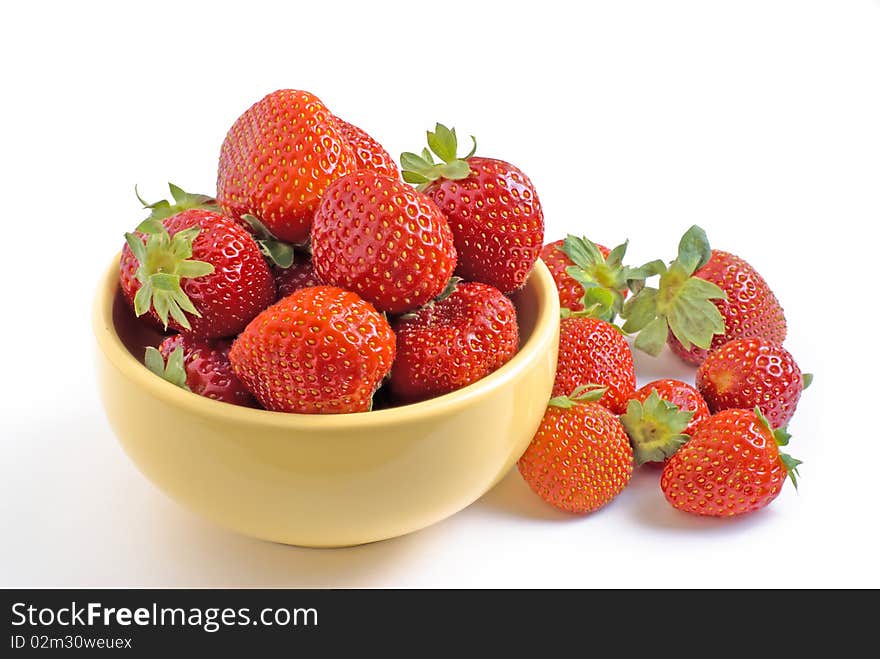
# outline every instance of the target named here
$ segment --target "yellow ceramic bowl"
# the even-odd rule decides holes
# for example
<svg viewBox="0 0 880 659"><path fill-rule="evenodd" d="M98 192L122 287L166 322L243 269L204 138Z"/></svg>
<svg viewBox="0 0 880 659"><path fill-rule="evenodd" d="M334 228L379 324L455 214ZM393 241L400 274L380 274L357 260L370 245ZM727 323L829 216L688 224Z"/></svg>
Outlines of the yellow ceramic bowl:
<svg viewBox="0 0 880 659"><path fill-rule="evenodd" d="M522 340L520 352L498 371L466 388L425 402L366 413L338 415L296 415L244 408L200 397L160 379L142 365L143 346L157 343L159 337L134 320L118 289L118 260L113 261L98 291L93 326L98 342L98 380L107 416L125 451L142 472L168 496L221 526L249 536L289 544L322 547L354 545L399 536L433 524L465 508L489 490L506 473L525 450L542 417L552 387L558 346L559 308L555 285L545 265L539 260L525 288L515 295Z"/></svg>

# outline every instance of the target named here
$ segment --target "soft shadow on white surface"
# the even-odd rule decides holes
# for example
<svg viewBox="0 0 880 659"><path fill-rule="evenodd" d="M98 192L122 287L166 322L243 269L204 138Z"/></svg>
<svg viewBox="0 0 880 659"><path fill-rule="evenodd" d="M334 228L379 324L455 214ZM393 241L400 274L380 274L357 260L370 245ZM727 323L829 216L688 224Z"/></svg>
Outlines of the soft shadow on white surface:
<svg viewBox="0 0 880 659"><path fill-rule="evenodd" d="M665 346L660 355L654 357L634 348L632 349L635 369L638 377L638 387L655 380L671 378L690 383L694 382L696 367L685 363L668 349Z"/></svg>
<svg viewBox="0 0 880 659"><path fill-rule="evenodd" d="M492 515L524 520L534 523L542 524L544 528L552 526L565 527L574 527L578 525L591 526L600 522L605 516L613 514L616 507L617 499L601 509L587 515L572 514L560 510L545 502L532 491L522 478L515 466L508 475L492 490L471 507L477 512L486 512Z"/></svg>
<svg viewBox="0 0 880 659"><path fill-rule="evenodd" d="M238 586L245 585L257 587L369 587L392 581L390 573L407 563L406 556L426 551L435 540L430 529L394 539L354 547L330 549L311 549L255 540L222 530L184 511L167 514L168 510L159 510L151 522L164 546L176 547L174 572L176 576L166 581L180 586Z"/></svg>
<svg viewBox="0 0 880 659"><path fill-rule="evenodd" d="M733 520L703 519L676 511L666 502L659 487L659 469L638 468L629 486L609 505L589 516L561 513L535 496L514 467L491 492L460 514L433 527L401 538L352 548L312 550L252 540L218 528L179 507L150 484L132 465L106 424L95 391L79 380L77 399L60 399L50 411L38 404L0 422L0 516L4 536L0 548L0 586L288 587L489 586L613 586L625 583L618 575L648 557L676 574L675 584L701 585L703 571L718 561L752 566L746 572L732 568L730 583L760 583L765 576L781 579L771 566L753 567L772 551L799 556L822 538L833 544L846 543L848 552L868 551L869 543L851 543L852 529L841 532L836 504L834 517L821 518L814 508L830 499L815 489L833 479L833 465L811 455L809 441L797 453L809 467L800 498L789 487L769 509ZM810 437L812 407L807 407L794 440ZM621 569L598 574L584 556ZM663 585L662 571L629 583ZM538 572L525 569L537 557L547 558ZM822 381L812 395L822 400Z"/></svg>
<svg viewBox="0 0 880 659"><path fill-rule="evenodd" d="M284 587L493 586L613 586L627 583L621 576L631 565L647 560L663 564L664 570L636 580L636 585L664 584L662 575L671 570L678 585L701 585L704 571L720 561L732 564L728 583L761 583L761 578L783 578L761 558L775 551L800 555L816 541L807 532L847 539L847 534L830 533L831 525L808 515L811 499L787 491L770 509L733 520L698 519L670 508L659 488L659 470L638 469L630 485L610 505L588 516L567 515L542 502L524 483L515 467L492 491L461 514L425 530L397 539L352 548L312 550L256 541L219 529L167 499L138 473L118 445L97 409L96 400L76 409L57 409L54 416L34 414L12 426L0 442L0 515L5 533L0 548L0 586ZM534 566L535 556L546 559L538 571L522 568ZM597 573L593 561L616 568ZM735 567L745 561L751 566L747 574ZM864 543L848 547L847 551L870 546Z"/></svg>
<svg viewBox="0 0 880 659"><path fill-rule="evenodd" d="M532 491L519 474L518 468L514 467L494 488L473 505L473 508L489 510L497 514L563 523L578 520L577 516L568 514L553 507L542 500Z"/></svg>
<svg viewBox="0 0 880 659"><path fill-rule="evenodd" d="M660 488L659 483L661 470L656 467L637 468L630 484L620 498L626 501L627 512L631 514L636 522L656 531L704 536L709 534L713 536L743 533L762 525L773 522L776 513L772 507L733 518L718 518L697 516L677 510L667 502Z"/></svg>
<svg viewBox="0 0 880 659"><path fill-rule="evenodd" d="M0 552L0 586L270 586L343 587L374 586L396 581L395 575L437 542L437 527L393 540L345 549L306 549L253 540L216 527L185 510L159 492L132 466L99 412L59 410L57 416L47 416L16 427L0 445L0 510L5 536Z"/></svg>
<svg viewBox="0 0 880 659"><path fill-rule="evenodd" d="M659 485L661 471L659 467L646 466L636 469L629 484L620 495L603 508L588 515L574 515L563 512L546 503L533 493L515 468L492 490L472 507L477 510L486 510L496 514L560 524L570 524L599 518L607 514L629 513L636 525L644 525L646 530L677 533L712 534L734 534L747 531L765 523L771 523L775 514L772 508L730 519L700 517L676 510L665 499Z"/></svg>

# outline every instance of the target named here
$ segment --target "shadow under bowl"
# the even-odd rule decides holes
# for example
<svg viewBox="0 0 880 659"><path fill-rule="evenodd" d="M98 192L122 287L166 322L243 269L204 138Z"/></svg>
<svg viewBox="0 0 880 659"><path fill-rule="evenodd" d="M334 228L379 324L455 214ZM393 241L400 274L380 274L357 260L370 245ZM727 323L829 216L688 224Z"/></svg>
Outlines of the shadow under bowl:
<svg viewBox="0 0 880 659"><path fill-rule="evenodd" d="M503 477L528 446L543 415L554 379L559 333L559 305L555 285L544 263L538 261L525 287L512 296L518 312L521 350L503 367L468 387L424 402L365 413L333 415L299 415L251 409L207 399L177 387L152 374L142 364L145 345L157 345L162 337L134 318L118 287L118 258L113 261L99 287L94 310L94 329L98 346L98 379L101 396L110 424L127 454L147 478L175 501L221 526L254 538L301 546L332 547L355 545L399 536L434 524L470 505Z"/></svg>

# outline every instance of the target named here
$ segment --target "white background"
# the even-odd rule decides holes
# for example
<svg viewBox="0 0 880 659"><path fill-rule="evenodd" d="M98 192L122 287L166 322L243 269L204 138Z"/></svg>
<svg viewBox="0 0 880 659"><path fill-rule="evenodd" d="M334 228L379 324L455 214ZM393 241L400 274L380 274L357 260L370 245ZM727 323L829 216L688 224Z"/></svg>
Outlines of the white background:
<svg viewBox="0 0 880 659"><path fill-rule="evenodd" d="M2 189L2 353L0 367L0 585L345 586L878 586L877 449L875 244L880 207L880 3L867 0L694 2L384 3L242 3L17 3L4 5L0 27L3 99L0 114L0 185ZM445 522L407 537L353 549L311 550L252 541L215 528L167 500L127 461L104 420L94 383L90 309L96 279L142 214L132 194L136 181L149 199L163 197L168 179L196 191L213 191L217 154L226 129L249 104L280 86L312 90L336 112L371 131L395 154L422 145L424 129L440 119L479 137L481 153L510 159L530 175L544 203L548 240L573 231L609 245L629 237L633 261L673 257L679 234L694 222L705 227L714 245L746 257L769 281L785 306L790 328L787 346L815 380L792 423L792 453L804 460L800 493L788 487L767 510L731 522L692 518L669 508L658 489L656 473L641 473L609 507L584 519L562 515L533 496L515 472L479 502ZM642 382L663 374L693 376L667 354L663 359L638 358Z"/></svg>

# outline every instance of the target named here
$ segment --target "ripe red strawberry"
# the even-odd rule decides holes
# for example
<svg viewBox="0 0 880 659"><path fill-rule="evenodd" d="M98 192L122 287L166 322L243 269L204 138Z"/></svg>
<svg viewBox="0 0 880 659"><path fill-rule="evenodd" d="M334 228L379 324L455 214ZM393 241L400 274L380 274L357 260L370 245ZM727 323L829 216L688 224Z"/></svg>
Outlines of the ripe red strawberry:
<svg viewBox="0 0 880 659"><path fill-rule="evenodd" d="M709 351L715 350L729 341L739 338L755 337L782 344L787 334L787 326L783 310L776 297L766 282L754 268L741 258L720 250L712 250L710 260L692 275L713 283L726 293L726 299L718 299L714 301L724 320L725 329L723 333L714 335L708 351L693 345L688 351L673 335L669 339L669 344L674 353L688 363L699 364L705 359Z"/></svg>
<svg viewBox="0 0 880 659"><path fill-rule="evenodd" d="M541 250L541 258L550 270L559 292L561 308L574 312L587 310L590 315L611 322L621 311L630 286L642 285L646 276L642 268L633 268L622 264L628 244L624 243L611 250L586 238L569 235L564 239L548 244Z"/></svg>
<svg viewBox="0 0 880 659"><path fill-rule="evenodd" d="M204 340L194 338L178 333L163 340L158 349L148 347L146 351L145 364L152 371L161 377L196 394L224 402L250 407L257 407L257 402L235 375L228 356L233 341L226 339Z"/></svg>
<svg viewBox="0 0 880 659"><path fill-rule="evenodd" d="M541 250L544 230L543 212L537 194L529 178L514 165L501 160L473 156L473 151L462 159L457 158L457 139L454 130L437 123L435 132L427 132L429 148L443 161L437 165L427 148L422 154L404 153L401 157L404 181L419 184L419 188L434 200L449 220L459 257L457 273L466 280L488 283L506 294L523 286Z"/></svg>
<svg viewBox="0 0 880 659"><path fill-rule="evenodd" d="M701 395L693 386L681 381L670 379L662 379L650 383L637 390L627 404L626 412L620 419L632 443L637 464L648 462L661 462L673 455L693 434L700 423L710 416L709 408Z"/></svg>
<svg viewBox="0 0 880 659"><path fill-rule="evenodd" d="M622 414L635 390L636 380L632 354L628 344L622 334L612 325L602 320L590 317L570 317L562 320L560 328L560 338L557 368L553 391L553 396L560 396L582 385L595 385L607 387L607 393L598 401L616 414Z"/></svg>
<svg viewBox="0 0 880 659"><path fill-rule="evenodd" d="M581 514L591 512L605 505L618 495L630 481L633 469L632 451L626 434L618 419L604 407L594 402L583 402L591 396L582 396L584 390L576 390L571 397L558 397L551 400L535 436L518 463L519 471L532 490L545 501L564 511Z"/></svg>
<svg viewBox="0 0 880 659"><path fill-rule="evenodd" d="M799 461L779 451L777 447L787 445L790 436L783 430L772 430L766 419L761 416L759 410L731 409L717 413L699 425L694 435L666 464L661 477L661 487L666 498L676 509L691 513L710 516L731 516L745 513L764 507L777 497L788 475L795 486Z"/></svg>
<svg viewBox="0 0 880 659"><path fill-rule="evenodd" d="M513 303L498 290L488 285L475 282L454 284L454 290L418 310L399 319L394 327L397 338L397 356L391 375L390 383L393 393L401 400L411 402L438 396L464 387L484 377L506 363L517 351L519 342L516 312Z"/></svg>
<svg viewBox="0 0 880 659"><path fill-rule="evenodd" d="M343 137L348 143L354 152L357 169L362 170L370 170L396 179L401 176L396 163L380 143L360 128L337 117L336 120Z"/></svg>
<svg viewBox="0 0 880 659"><path fill-rule="evenodd" d="M235 373L266 409L287 412L318 414L361 412L369 410L372 396L390 370L395 354L395 337L386 319L369 304L353 293L332 286L317 286L296 291L262 312L244 330L234 342L229 355Z"/></svg>
<svg viewBox="0 0 880 659"><path fill-rule="evenodd" d="M804 378L800 369L789 352L779 344L757 338L748 338L731 341L712 351L697 371L696 384L712 411L716 412L731 408L760 408L773 427L785 427L795 412L804 384Z"/></svg>
<svg viewBox="0 0 880 659"><path fill-rule="evenodd" d="M402 182L365 169L340 178L328 188L315 215L311 238L312 258L315 269L321 281L356 292L380 311L397 314L420 307L441 293L447 285L455 267L456 255L451 232L445 217L430 199Z"/></svg>
<svg viewBox="0 0 880 659"><path fill-rule="evenodd" d="M556 285L559 295L561 307L574 311L581 311L584 307L583 303L584 289L583 285L568 273L567 269L575 265L571 258L563 251L564 240L557 240L544 246L540 253L540 257L550 271ZM610 250L596 242L595 245L603 259L607 259Z"/></svg>
<svg viewBox="0 0 880 659"><path fill-rule="evenodd" d="M698 425L710 416L710 409L698 390L693 386L683 381L672 379L661 379L649 383L637 390L632 398L643 403L656 390L661 399L673 404L681 410L694 413L683 432L691 436Z"/></svg>
<svg viewBox="0 0 880 659"><path fill-rule="evenodd" d="M164 326L202 338L215 338L236 335L257 314L274 301L276 292L272 275L256 244L248 232L233 220L216 212L193 207L177 212L181 208L186 208L193 198L208 199L195 195L188 195L175 186L170 186L177 205L164 202L152 205L153 214L139 226L137 232L127 234L120 262L120 282L123 292L139 317L148 312Z"/></svg>
<svg viewBox="0 0 880 659"><path fill-rule="evenodd" d="M355 154L344 137L334 117L320 100L309 92L293 90L279 90L268 95L256 103L237 119L227 134L221 149L217 182L217 200L226 213L237 219L247 214L254 216L277 238L292 243L306 242L314 212L325 190L335 179L356 169Z"/></svg>
<svg viewBox="0 0 880 659"><path fill-rule="evenodd" d="M315 286L323 284L322 283L315 272L311 259L302 259L295 262L289 268L274 268L274 277L279 299L283 298L300 289Z"/></svg>
<svg viewBox="0 0 880 659"><path fill-rule="evenodd" d="M709 349L713 349L732 339L754 336L780 342L785 338L786 326L782 308L762 277L745 261L725 252L711 250L704 231L694 225L682 237L677 258L667 267L661 262L657 261L642 267L644 275L660 274L659 288L643 287L624 307L622 315L627 320L622 329L628 333L639 332L634 346L656 356L668 341L672 351L686 361L697 364L703 361Z"/></svg>

